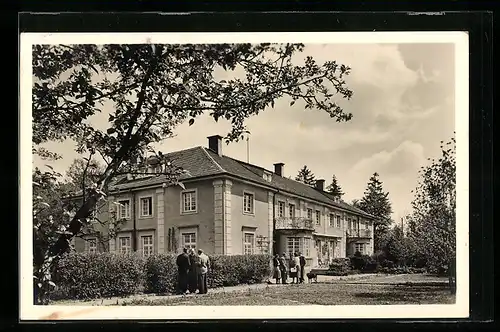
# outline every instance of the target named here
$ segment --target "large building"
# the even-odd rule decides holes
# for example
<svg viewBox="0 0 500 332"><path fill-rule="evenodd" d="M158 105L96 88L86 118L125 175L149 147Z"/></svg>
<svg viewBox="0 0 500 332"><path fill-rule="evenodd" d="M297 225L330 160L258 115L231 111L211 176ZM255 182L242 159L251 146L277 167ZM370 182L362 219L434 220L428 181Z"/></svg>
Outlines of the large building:
<svg viewBox="0 0 500 332"><path fill-rule="evenodd" d="M153 161L148 160L146 177L123 176L115 181L109 189L107 210L99 219L116 218L124 221L116 230L117 236L101 244L99 239L108 229L101 229L95 236L87 236L86 240L76 239L74 244L77 251L108 251L126 253L137 250L145 255L175 251L179 251L182 247L201 248L209 254L289 253L302 252L309 262L308 266L320 266L328 263L332 258L349 256L358 251L364 254L373 254L373 216L366 213L324 192L324 180L317 180L315 188L284 176L284 163L275 163L273 171L225 156L222 152L222 136L208 136L208 147L196 147L167 154L167 158L185 171L180 180L183 185L166 185L166 176L157 174L162 168Z"/></svg>

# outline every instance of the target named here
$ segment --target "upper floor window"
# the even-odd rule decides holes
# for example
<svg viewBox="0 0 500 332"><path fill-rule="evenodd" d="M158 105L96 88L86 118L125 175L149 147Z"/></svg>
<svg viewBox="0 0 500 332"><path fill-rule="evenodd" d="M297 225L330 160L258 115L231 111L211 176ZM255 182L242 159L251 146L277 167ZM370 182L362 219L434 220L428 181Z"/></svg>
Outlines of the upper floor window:
<svg viewBox="0 0 500 332"><path fill-rule="evenodd" d="M321 214L319 210L316 210L315 214L316 224L319 225L320 225L321 221Z"/></svg>
<svg viewBox="0 0 500 332"><path fill-rule="evenodd" d="M365 221L364 226L365 224L365 229L368 230L369 228L369 222L367 221Z"/></svg>
<svg viewBox="0 0 500 332"><path fill-rule="evenodd" d="M334 214L330 214L329 217L329 225L330 227L334 227L334 218L335 220Z"/></svg>
<svg viewBox="0 0 500 332"><path fill-rule="evenodd" d="M153 253L153 236L151 235L147 235L149 236L143 236L141 237L142 243L142 248L143 256L146 257L151 256Z"/></svg>
<svg viewBox="0 0 500 332"><path fill-rule="evenodd" d="M284 217L285 211L285 203L281 201L279 201L278 204L278 216L280 217Z"/></svg>
<svg viewBox="0 0 500 332"><path fill-rule="evenodd" d="M186 191L182 193L182 211L183 213L190 212L196 212L197 208L196 193L195 189L191 191Z"/></svg>
<svg viewBox="0 0 500 332"><path fill-rule="evenodd" d="M244 192L243 197L243 209L244 213L251 214L255 213L254 212L254 195L251 193Z"/></svg>
<svg viewBox="0 0 500 332"><path fill-rule="evenodd" d="M307 211L307 218L310 220L312 220L312 209L308 208Z"/></svg>
<svg viewBox="0 0 500 332"><path fill-rule="evenodd" d="M338 215L336 217L336 226L337 228L341 228L341 217L342 216Z"/></svg>
<svg viewBox="0 0 500 332"><path fill-rule="evenodd" d="M119 203L118 210L119 219L129 219L130 217L130 200L121 200L117 202Z"/></svg>
<svg viewBox="0 0 500 332"><path fill-rule="evenodd" d="M263 175L263 177L266 181L271 182L272 180L272 174L267 172L264 172Z"/></svg>
<svg viewBox="0 0 500 332"><path fill-rule="evenodd" d="M293 204L289 204L289 217L291 218L295 218L295 205Z"/></svg>
<svg viewBox="0 0 500 332"><path fill-rule="evenodd" d="M140 213L141 217L153 216L152 215L152 210L153 212L152 203L152 197L144 197L140 198Z"/></svg>

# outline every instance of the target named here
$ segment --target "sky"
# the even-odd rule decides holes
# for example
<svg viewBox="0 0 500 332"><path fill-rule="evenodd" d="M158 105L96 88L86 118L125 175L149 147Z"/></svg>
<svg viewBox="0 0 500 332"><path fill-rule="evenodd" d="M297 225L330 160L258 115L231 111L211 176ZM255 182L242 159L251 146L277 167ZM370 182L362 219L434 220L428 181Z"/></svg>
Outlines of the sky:
<svg viewBox="0 0 500 332"><path fill-rule="evenodd" d="M427 158L440 157L440 140L446 141L452 138L455 125L455 85L454 44L307 44L300 57L312 56L318 63L333 60L351 67L351 74L346 79L348 86L354 93L352 100L340 103L344 110L353 114L352 121L338 123L323 112L312 110L304 110L303 104L298 102L290 108L288 99L277 100L274 109L268 109L247 120L246 124L251 133L249 141L249 162L271 170L274 163L284 162L284 175L294 178L300 168L307 165L318 179L325 179L328 185L334 173L345 194L343 199L348 202L362 197L370 176L375 172L379 173L385 191L388 191L393 210L393 219L398 220L404 215L411 212L412 190L416 188L419 168L428 164ZM199 117L191 127L186 123L178 127L175 137L155 146L164 153L197 146L208 146L207 136L218 134L224 136L230 131L230 124L221 120L217 123L207 115ZM60 143L47 143L45 147L64 156L62 160L50 163L57 171L64 173L77 155L71 140ZM247 143L243 141L223 146L223 154L247 162ZM92 119L96 126L105 128L108 113L113 105L107 105L103 113ZM241 73L217 72L216 77L221 80ZM34 156L33 166L42 167L47 163Z"/></svg>

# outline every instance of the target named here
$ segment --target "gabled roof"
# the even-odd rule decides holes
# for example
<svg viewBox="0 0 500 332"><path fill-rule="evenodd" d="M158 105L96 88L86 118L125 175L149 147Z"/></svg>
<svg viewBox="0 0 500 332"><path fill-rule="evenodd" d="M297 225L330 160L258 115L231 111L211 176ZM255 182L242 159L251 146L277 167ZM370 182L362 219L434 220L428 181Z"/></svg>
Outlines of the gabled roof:
<svg viewBox="0 0 500 332"><path fill-rule="evenodd" d="M200 146L166 154L167 157L175 166L183 168L186 172L179 180L183 180L200 178L209 176L224 175L230 175L250 181L280 191L292 194L345 210L361 215L368 218L374 218L373 216L351 205L341 201L335 201L333 197L327 193L297 181L284 177L276 175L270 170L223 155L221 156L209 149ZM133 180L126 180L126 178L114 183L110 188L111 191L118 191L141 187L164 184L166 176L161 175ZM268 181L263 178L264 171L266 171L272 174L272 180Z"/></svg>

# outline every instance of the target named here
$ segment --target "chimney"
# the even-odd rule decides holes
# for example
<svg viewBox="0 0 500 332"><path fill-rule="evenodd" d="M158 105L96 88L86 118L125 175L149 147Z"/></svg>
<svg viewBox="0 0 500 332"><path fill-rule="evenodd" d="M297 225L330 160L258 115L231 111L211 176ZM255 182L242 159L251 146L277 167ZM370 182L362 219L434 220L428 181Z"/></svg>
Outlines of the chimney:
<svg viewBox="0 0 500 332"><path fill-rule="evenodd" d="M324 186L325 180L323 179L320 179L316 180L316 189L320 191L324 191Z"/></svg>
<svg viewBox="0 0 500 332"><path fill-rule="evenodd" d="M279 176L282 176L283 178L283 173L284 163L275 163L274 166L274 173Z"/></svg>
<svg viewBox="0 0 500 332"><path fill-rule="evenodd" d="M218 135L208 136L208 148L219 155L220 156L222 156L222 136Z"/></svg>

